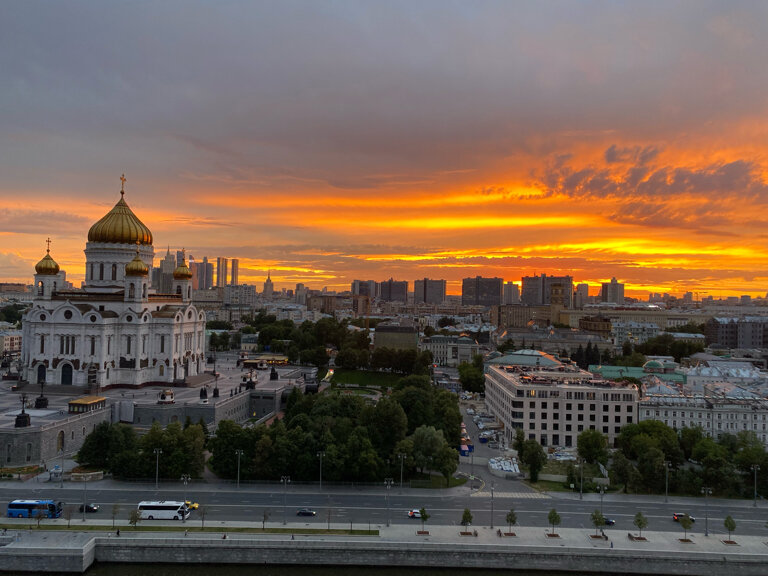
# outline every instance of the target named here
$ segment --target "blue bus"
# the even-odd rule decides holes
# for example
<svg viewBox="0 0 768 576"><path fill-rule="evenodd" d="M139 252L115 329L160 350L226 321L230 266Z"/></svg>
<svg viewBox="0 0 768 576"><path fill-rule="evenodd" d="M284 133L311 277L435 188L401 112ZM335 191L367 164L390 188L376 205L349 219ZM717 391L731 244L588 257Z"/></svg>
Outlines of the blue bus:
<svg viewBox="0 0 768 576"><path fill-rule="evenodd" d="M10 518L35 518L39 517L46 518L59 518L62 513L62 503L47 499L45 500L14 500L8 504L7 515Z"/></svg>

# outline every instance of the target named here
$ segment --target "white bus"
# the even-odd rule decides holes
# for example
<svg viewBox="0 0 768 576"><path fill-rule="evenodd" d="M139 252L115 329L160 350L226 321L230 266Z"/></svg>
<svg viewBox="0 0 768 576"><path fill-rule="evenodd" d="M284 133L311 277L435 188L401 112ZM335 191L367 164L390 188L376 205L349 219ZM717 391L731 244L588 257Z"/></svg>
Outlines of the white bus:
<svg viewBox="0 0 768 576"><path fill-rule="evenodd" d="M178 520L188 518L190 514L189 507L182 501L143 501L138 504L138 509L141 519L146 519L150 520L157 519L165 519Z"/></svg>

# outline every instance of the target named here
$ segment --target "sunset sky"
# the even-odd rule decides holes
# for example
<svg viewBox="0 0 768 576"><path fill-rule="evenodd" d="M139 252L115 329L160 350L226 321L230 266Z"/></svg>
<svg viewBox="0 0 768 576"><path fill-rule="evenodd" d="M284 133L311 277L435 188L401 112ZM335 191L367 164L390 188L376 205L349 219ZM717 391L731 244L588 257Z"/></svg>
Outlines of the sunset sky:
<svg viewBox="0 0 768 576"><path fill-rule="evenodd" d="M627 284L627 294L643 298L650 292L763 296L768 290L768 5L762 1L452 2L448 1L38 2L25 0L0 6L0 280L29 282L51 236L51 254L77 286L83 278L87 229L119 200L120 174L126 174L126 201L153 233L156 253L184 248L197 259L240 258L240 281L261 286L269 269L276 287L348 288L352 278L412 280L425 277L447 279L450 293L459 293L461 277L484 275L519 281L524 274L567 274L594 287L614 276Z"/></svg>

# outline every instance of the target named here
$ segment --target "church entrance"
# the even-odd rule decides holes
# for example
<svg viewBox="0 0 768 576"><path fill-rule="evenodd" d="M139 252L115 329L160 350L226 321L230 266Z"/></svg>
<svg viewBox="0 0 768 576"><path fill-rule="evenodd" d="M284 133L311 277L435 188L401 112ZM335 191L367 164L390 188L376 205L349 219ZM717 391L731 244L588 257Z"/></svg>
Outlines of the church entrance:
<svg viewBox="0 0 768 576"><path fill-rule="evenodd" d="M61 369L61 385L72 385L73 377L73 367L69 364L64 364Z"/></svg>

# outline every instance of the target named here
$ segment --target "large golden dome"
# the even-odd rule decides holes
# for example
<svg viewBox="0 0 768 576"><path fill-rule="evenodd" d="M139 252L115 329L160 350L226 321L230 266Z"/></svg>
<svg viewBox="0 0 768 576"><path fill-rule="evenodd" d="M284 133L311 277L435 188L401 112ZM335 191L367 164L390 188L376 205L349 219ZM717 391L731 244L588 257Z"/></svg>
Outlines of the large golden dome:
<svg viewBox="0 0 768 576"><path fill-rule="evenodd" d="M113 209L91 227L88 234L88 242L131 244L151 245L153 240L152 233L135 215L124 200L124 191L121 189L121 197Z"/></svg>

